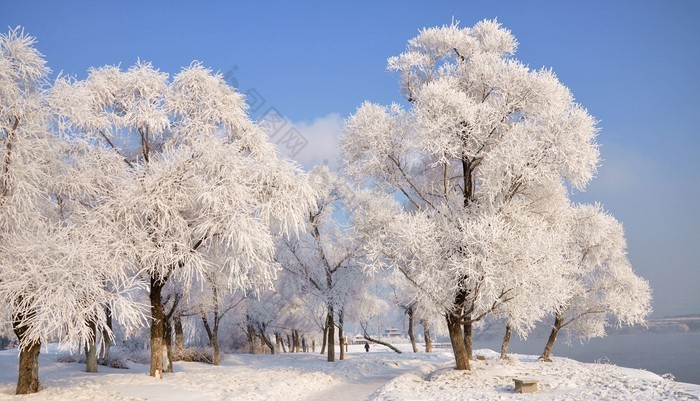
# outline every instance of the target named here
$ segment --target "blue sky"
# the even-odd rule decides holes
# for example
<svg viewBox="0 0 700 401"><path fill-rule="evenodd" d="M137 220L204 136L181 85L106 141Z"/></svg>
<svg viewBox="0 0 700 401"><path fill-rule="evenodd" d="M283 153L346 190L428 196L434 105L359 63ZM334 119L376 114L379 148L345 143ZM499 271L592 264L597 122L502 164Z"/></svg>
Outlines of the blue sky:
<svg viewBox="0 0 700 401"><path fill-rule="evenodd" d="M601 203L625 224L631 260L636 271L650 281L654 290L654 316L700 313L700 171L697 153L700 140L700 2L691 0L627 1L437 1L433 2L403 1L310 1L306 2L200 1L41 2L37 1L6 1L0 4L0 28L20 26L38 39L38 49L45 54L51 69L84 78L88 67L110 64L132 65L138 58L152 62L159 70L175 73L195 59L226 75L241 91L256 94L260 107L251 113L258 119L272 107L296 127L309 144L294 155L305 166L336 157L334 148L342 121L366 99L385 104L401 100L397 76L386 71L386 58L400 53L420 28L448 24L454 17L467 27L484 18L496 18L514 33L520 44L516 57L534 68L551 67L577 98L599 121L603 160L596 180L575 200Z"/></svg>

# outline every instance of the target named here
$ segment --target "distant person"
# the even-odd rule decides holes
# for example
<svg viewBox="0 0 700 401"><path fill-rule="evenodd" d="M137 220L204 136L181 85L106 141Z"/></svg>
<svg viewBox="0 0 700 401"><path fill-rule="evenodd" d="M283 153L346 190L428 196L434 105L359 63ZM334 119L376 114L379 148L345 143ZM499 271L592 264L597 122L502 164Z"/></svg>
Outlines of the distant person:
<svg viewBox="0 0 700 401"><path fill-rule="evenodd" d="M366 352L369 352L370 346L368 342L365 342L364 349L365 347Z"/></svg>

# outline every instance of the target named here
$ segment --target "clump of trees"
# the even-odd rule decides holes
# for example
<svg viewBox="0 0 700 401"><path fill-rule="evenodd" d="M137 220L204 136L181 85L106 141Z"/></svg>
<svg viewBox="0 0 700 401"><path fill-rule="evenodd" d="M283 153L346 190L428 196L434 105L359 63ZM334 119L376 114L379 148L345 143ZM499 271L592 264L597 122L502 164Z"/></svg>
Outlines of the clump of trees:
<svg viewBox="0 0 700 401"><path fill-rule="evenodd" d="M97 371L98 348L105 355L117 332L127 334L148 325L151 377L172 371L173 354L183 354L187 327L200 324L212 349L211 363L220 363L220 327L244 333L251 353L262 343L271 353L315 349L317 338L329 362L334 361L337 342L343 360L346 323L359 321L363 327L393 303L408 319L414 352L418 352L413 327L420 322L430 351L430 329L441 319L452 344L457 369L470 369L473 324L492 316L505 322L508 330L524 336L543 318L554 317L553 330L541 359L548 360L558 332L563 329L585 338L602 335L611 317L619 324L641 323L651 309L649 284L634 274L628 261L622 225L596 205L572 205L567 194L584 188L593 176L599 158L595 121L550 70L531 70L513 57L517 44L512 34L494 21L483 21L466 29L454 24L425 30L409 42L405 52L389 59L389 69L399 73L406 106L365 103L346 121L342 143L342 172L320 167L306 174L290 161L280 159L263 131L248 116L244 97L226 84L221 76L195 62L172 77L141 60L126 70L111 66L91 69L83 81L64 76L48 82L49 69L31 37L16 28L0 38L0 302L10 305L9 320L20 346L17 394L39 391L38 359L41 344L57 339L69 349L85 348L88 371ZM382 300L370 288L391 289Z"/></svg>

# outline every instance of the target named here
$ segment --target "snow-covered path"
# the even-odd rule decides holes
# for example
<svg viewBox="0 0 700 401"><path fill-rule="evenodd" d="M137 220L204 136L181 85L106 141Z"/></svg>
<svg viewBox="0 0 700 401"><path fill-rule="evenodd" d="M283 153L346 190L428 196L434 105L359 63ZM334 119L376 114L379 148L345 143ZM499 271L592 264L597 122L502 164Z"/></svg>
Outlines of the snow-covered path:
<svg viewBox="0 0 700 401"><path fill-rule="evenodd" d="M352 401L365 400L377 390L396 377L404 372L397 371L395 374L384 374L365 378L359 381L341 382L327 389L309 396L303 401L325 401L329 400L340 401Z"/></svg>

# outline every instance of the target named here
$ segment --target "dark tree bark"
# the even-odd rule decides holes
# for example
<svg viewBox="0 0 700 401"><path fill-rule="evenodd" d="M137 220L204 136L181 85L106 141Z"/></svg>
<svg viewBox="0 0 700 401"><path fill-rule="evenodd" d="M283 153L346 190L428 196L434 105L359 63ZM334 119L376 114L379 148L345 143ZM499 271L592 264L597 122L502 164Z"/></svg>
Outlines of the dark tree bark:
<svg viewBox="0 0 700 401"><path fill-rule="evenodd" d="M38 392L39 388L39 380L38 375L39 367L38 360L40 352L40 343L34 343L20 350L19 370L16 394L29 394Z"/></svg>
<svg viewBox="0 0 700 401"><path fill-rule="evenodd" d="M276 347L282 351L283 353L287 353L288 352L284 342L284 340L281 333L279 332L275 332Z"/></svg>
<svg viewBox="0 0 700 401"><path fill-rule="evenodd" d="M264 324L258 323L258 329L257 334L259 338L269 349L271 354L275 355L275 345L271 340L266 334L266 325Z"/></svg>
<svg viewBox="0 0 700 401"><path fill-rule="evenodd" d="M91 373L97 373L97 333L96 326L94 321L88 321L87 325L91 333L91 337L85 345L86 367L86 372Z"/></svg>
<svg viewBox="0 0 700 401"><path fill-rule="evenodd" d="M155 377L162 378L163 368L163 340L165 315L161 296L162 290L166 283L166 279L159 279L152 276L150 280L150 292L149 296L151 304L151 310L152 320L151 324L150 353L150 376Z"/></svg>
<svg viewBox="0 0 700 401"><path fill-rule="evenodd" d="M544 349L543 354L539 358L539 360L547 362L552 362L551 358L552 350L557 338L558 333L562 327L563 321L563 314L557 313L555 317L555 321Z"/></svg>
<svg viewBox="0 0 700 401"><path fill-rule="evenodd" d="M173 363L172 340L172 332L173 330L172 325L175 315L178 310L178 305L182 295L176 292L172 299L173 301L168 310L164 314L164 337L163 339L166 352L165 356L167 364L164 371L168 373L173 373ZM164 304L168 304L171 298L169 295Z"/></svg>
<svg viewBox="0 0 700 401"><path fill-rule="evenodd" d="M508 350L511 337L512 329L510 324L506 324L506 331L503 340L501 348L501 353L500 358L505 360L509 359L508 354Z"/></svg>
<svg viewBox="0 0 700 401"><path fill-rule="evenodd" d="M339 312L338 321L338 331L339 343L340 347L339 360L344 360L345 358L345 343L343 325L343 312L342 308Z"/></svg>
<svg viewBox="0 0 700 401"><path fill-rule="evenodd" d="M446 315L447 319L448 329L454 353L457 370L470 370L469 362L472 357L472 323L470 313L466 316L462 316L465 311L464 305L468 295L469 290L461 288L456 295L454 304L455 310ZM463 140L462 165L463 189L463 205L465 209L469 208L474 198L474 179L473 175L476 167L475 161L467 153L468 146L466 136ZM463 318L464 337L460 338L461 331L460 322Z"/></svg>
<svg viewBox="0 0 700 401"><path fill-rule="evenodd" d="M211 327L209 324L207 317L204 311L200 312L200 317L208 337L208 346L212 346L213 344L213 335Z"/></svg>
<svg viewBox="0 0 700 401"><path fill-rule="evenodd" d="M103 364L105 359L109 356L109 352L112 345L112 342L110 338L110 334L113 329L112 316L112 312L110 307L106 305L105 309L107 328L103 329L102 336L101 347L102 345L101 358Z"/></svg>
<svg viewBox="0 0 700 401"><path fill-rule="evenodd" d="M328 307L327 318L328 335L327 346L328 346L327 359L328 362L335 362L335 335L334 312L333 307L329 305Z"/></svg>
<svg viewBox="0 0 700 401"><path fill-rule="evenodd" d="M246 336L248 342L249 348L249 353L252 354L256 354L257 352L255 344L255 329L253 325L249 316L247 316L247 322L245 330Z"/></svg>
<svg viewBox="0 0 700 401"><path fill-rule="evenodd" d="M218 337L219 328L220 320L217 315L214 320L214 325L212 333L211 344L213 348L212 364L217 366L220 365L221 355Z"/></svg>
<svg viewBox="0 0 700 401"><path fill-rule="evenodd" d="M13 329L20 343L24 347L20 348L18 375L17 385L15 394L29 394L39 392L39 358L41 343L35 342L25 345L24 338L27 328L21 325L24 319L20 316L13 321Z"/></svg>
<svg viewBox="0 0 700 401"><path fill-rule="evenodd" d="M174 373L173 367L172 358L172 328L170 320L166 317L164 320L164 331L163 344L166 350L166 366L164 370L165 373Z"/></svg>
<svg viewBox="0 0 700 401"><path fill-rule="evenodd" d="M428 353L432 352L432 340L430 331L429 324L426 320L422 320L421 323L423 327L424 331L425 345L425 352Z"/></svg>
<svg viewBox="0 0 700 401"><path fill-rule="evenodd" d="M179 313L174 316L173 320L175 336L175 345L176 349L180 354L184 350L185 346L184 332L183 328L181 315Z"/></svg>
<svg viewBox="0 0 700 401"><path fill-rule="evenodd" d="M295 329L293 332L292 336L294 344L294 353L298 353L302 352L300 336L299 331Z"/></svg>
<svg viewBox="0 0 700 401"><path fill-rule="evenodd" d="M328 328L327 324L326 324L323 329L322 344L321 351L320 349L320 354L325 354L326 352L327 340L328 332Z"/></svg>
<svg viewBox="0 0 700 401"><path fill-rule="evenodd" d="M413 352L417 354L418 350L414 333L414 306L410 305L406 310L408 317L408 333L411 343Z"/></svg>
<svg viewBox="0 0 700 401"><path fill-rule="evenodd" d="M451 314L447 314L446 317L449 335L454 354L456 366L456 370L470 370L469 359L462 331L462 326L460 323L460 317Z"/></svg>
<svg viewBox="0 0 700 401"><path fill-rule="evenodd" d="M471 316L469 315L464 318L467 320L463 325L464 331L464 343L467 354L467 358L472 361L473 357L473 324L471 320Z"/></svg>

